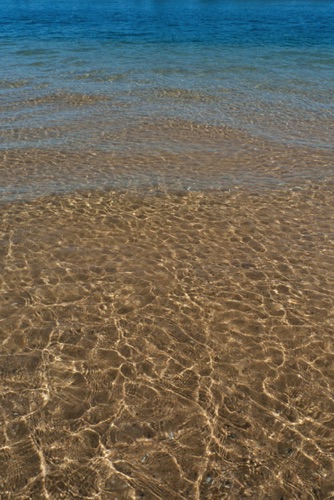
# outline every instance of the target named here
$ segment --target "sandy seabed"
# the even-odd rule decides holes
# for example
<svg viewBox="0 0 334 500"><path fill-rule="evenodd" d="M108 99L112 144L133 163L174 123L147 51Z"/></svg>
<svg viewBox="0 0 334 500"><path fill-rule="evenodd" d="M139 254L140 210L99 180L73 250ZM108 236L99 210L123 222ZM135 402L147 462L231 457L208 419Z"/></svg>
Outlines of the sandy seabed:
<svg viewBox="0 0 334 500"><path fill-rule="evenodd" d="M333 392L334 360L334 186L313 182L299 189L285 188L254 193L246 189L222 191L144 195L114 191L80 193L0 205L1 257L0 336L1 340L0 495L2 499L238 499L328 499L334 497L334 403Z"/></svg>

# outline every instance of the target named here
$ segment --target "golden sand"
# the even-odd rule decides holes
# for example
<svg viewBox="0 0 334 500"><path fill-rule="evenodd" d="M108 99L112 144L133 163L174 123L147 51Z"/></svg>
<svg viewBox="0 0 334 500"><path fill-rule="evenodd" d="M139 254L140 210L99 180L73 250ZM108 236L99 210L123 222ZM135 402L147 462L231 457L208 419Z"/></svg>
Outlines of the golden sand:
<svg viewBox="0 0 334 500"><path fill-rule="evenodd" d="M249 190L143 195L117 192L81 193L1 206L1 273L0 320L1 355L0 498L5 499L195 499L326 499L334 496L333 439L334 415L333 383L334 243L334 195L331 186L312 183L302 189Z"/></svg>

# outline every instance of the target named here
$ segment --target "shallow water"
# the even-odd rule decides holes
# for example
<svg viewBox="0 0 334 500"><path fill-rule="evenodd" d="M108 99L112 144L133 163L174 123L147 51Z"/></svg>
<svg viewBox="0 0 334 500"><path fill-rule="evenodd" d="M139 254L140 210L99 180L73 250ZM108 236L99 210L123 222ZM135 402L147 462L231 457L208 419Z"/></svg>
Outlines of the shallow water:
<svg viewBox="0 0 334 500"><path fill-rule="evenodd" d="M243 1L135 2L66 2L59 0L51 4L35 1L0 2L2 21L0 44L2 68L0 75L0 145L5 164L1 185L1 200L20 199L76 189L115 188L159 189L166 183L166 190L178 188L202 189L213 185L222 189L244 183L273 185L272 172L287 168L293 177L304 179L326 177L333 162L333 122L334 1L282 2ZM231 164L238 170L238 176L230 175ZM266 170L266 175L259 177L258 168ZM15 164L15 170L8 169L8 162ZM305 173L305 161L310 168Z"/></svg>
<svg viewBox="0 0 334 500"><path fill-rule="evenodd" d="M334 282L333 115L334 1L200 1L56 2L18 1L14 3L1 1L0 148L0 385L0 497L4 499L266 499L329 499L334 497L333 426L333 344Z"/></svg>
<svg viewBox="0 0 334 500"><path fill-rule="evenodd" d="M21 148L0 152L0 171L2 182L0 190L2 201L26 200L45 195L68 192L79 189L112 189L146 193L169 193L177 191L227 190L250 188L256 191L286 187L301 188L313 181L331 182L333 178L333 155L330 150L306 147L287 146L277 142L260 139L228 127L218 127L202 125L187 121L161 119L156 121L146 120L122 124L109 137L114 146L112 151L93 149L89 145L84 149L74 151L55 148ZM81 133L85 134L85 127L90 130L90 123L81 122ZM104 130L103 135L108 136L108 132Z"/></svg>
<svg viewBox="0 0 334 500"><path fill-rule="evenodd" d="M334 1L263 2L259 1L200 1L178 2L174 1L118 2L72 2L56 1L51 5L35 0L31 2L0 3L3 24L0 39L2 70L0 81L2 148L53 147L80 150L87 147L112 151L115 145L111 137L122 123L136 121L144 117L148 120L167 118L217 126L228 126L285 143L326 148L332 148L333 124ZM91 124L81 129L82 122Z"/></svg>
<svg viewBox="0 0 334 500"><path fill-rule="evenodd" d="M333 494L333 389L334 219L332 186L314 184L303 190L284 189L262 194L246 191L149 195L110 192L85 193L64 197L52 197L28 203L4 205L1 209L2 253L1 339L2 425L1 444L2 498L146 498L150 499L229 498L279 499L286 498L331 498Z"/></svg>

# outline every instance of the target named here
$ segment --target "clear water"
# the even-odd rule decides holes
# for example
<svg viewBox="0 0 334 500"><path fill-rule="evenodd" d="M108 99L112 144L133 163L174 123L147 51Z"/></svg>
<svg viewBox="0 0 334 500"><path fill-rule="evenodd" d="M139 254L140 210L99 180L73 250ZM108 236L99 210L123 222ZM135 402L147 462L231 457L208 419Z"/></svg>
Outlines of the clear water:
<svg viewBox="0 0 334 500"><path fill-rule="evenodd" d="M42 147L114 149L124 147L124 142L111 141L108 134L135 120L169 118L210 125L228 126L283 143L330 149L333 143L334 45L334 1L238 1L162 0L96 1L80 0L47 2L35 0L0 1L1 26L0 39L1 69L0 83L2 148Z"/></svg>
<svg viewBox="0 0 334 500"><path fill-rule="evenodd" d="M74 499L130 500L317 500L334 498L333 426L334 222L333 108L334 72L334 1L64 0L0 0L0 500Z"/></svg>

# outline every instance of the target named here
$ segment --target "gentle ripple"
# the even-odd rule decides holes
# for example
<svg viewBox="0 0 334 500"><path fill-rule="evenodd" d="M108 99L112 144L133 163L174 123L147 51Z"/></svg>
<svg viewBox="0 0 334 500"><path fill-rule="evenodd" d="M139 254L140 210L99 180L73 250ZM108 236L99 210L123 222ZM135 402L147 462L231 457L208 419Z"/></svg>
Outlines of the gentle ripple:
<svg viewBox="0 0 334 500"><path fill-rule="evenodd" d="M0 498L5 500L72 499L130 500L181 499L327 500L334 497L333 423L334 219L333 123L334 1L140 0L0 1L0 267Z"/></svg>
<svg viewBox="0 0 334 500"><path fill-rule="evenodd" d="M283 189L261 194L247 191L154 195L91 192L64 197L52 197L21 204L4 205L1 209L2 284L0 334L2 343L1 368L1 498L60 498L235 499L330 498L333 494L333 409L334 215L333 187L314 183L304 190Z"/></svg>

